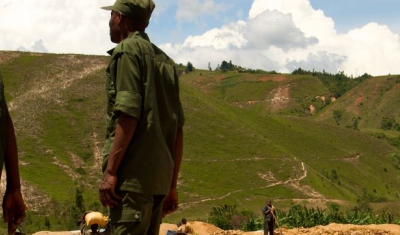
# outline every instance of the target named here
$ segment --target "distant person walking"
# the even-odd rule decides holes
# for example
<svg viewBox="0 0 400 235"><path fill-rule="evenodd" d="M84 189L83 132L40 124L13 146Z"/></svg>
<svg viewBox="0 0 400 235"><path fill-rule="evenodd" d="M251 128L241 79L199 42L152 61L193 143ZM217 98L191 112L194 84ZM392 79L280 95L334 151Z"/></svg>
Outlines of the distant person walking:
<svg viewBox="0 0 400 235"><path fill-rule="evenodd" d="M274 227L276 216L276 212L275 207L271 204L271 200L267 200L267 202L266 204L262 210L262 212L264 216L264 235L267 235L268 233L271 235L275 234L274 233Z"/></svg>
<svg viewBox="0 0 400 235"><path fill-rule="evenodd" d="M111 56L107 71L106 87L107 97L107 122L106 139L103 151L103 179L99 186L100 200L103 206L109 206L110 227L112 235L158 235L163 216L173 212L178 208L177 180L182 158L184 117L179 95L179 80L175 62L156 46L150 42L149 37L145 32L155 5L152 0L116 0L114 5L102 8L111 11L109 23L111 41L118 45L108 52Z"/></svg>
<svg viewBox="0 0 400 235"><path fill-rule="evenodd" d="M8 234L15 234L16 230L25 217L25 213L26 207L22 197L18 163L18 155L17 144L12 120L9 114L4 95L4 86L1 73L0 71L0 178L4 163L5 167L6 173L6 190L3 199L2 207L3 209L4 222L8 224Z"/></svg>

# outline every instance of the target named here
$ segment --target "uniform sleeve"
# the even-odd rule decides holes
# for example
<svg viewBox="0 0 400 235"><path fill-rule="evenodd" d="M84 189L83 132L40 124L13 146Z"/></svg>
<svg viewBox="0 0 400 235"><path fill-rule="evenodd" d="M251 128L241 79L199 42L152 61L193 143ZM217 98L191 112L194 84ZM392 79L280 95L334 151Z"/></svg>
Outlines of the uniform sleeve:
<svg viewBox="0 0 400 235"><path fill-rule="evenodd" d="M133 54L124 53L120 58L118 62L116 81L116 94L117 92L114 109L114 112L122 112L128 115L139 119L141 114L142 92L142 83L140 65L140 60L138 56Z"/></svg>

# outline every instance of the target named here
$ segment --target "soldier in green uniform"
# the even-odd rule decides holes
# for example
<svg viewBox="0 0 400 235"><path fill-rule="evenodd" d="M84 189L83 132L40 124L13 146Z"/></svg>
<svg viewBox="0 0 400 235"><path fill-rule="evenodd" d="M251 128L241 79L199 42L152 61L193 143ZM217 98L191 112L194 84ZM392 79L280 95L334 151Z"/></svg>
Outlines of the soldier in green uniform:
<svg viewBox="0 0 400 235"><path fill-rule="evenodd" d="M0 74L0 175L3 168L3 164L5 165L6 173L6 189L3 200L2 209L3 207L4 222L8 223L8 234L14 234L17 228L25 217L25 204L22 197L19 173L17 145L12 121L8 111L4 95L4 86L1 73Z"/></svg>
<svg viewBox="0 0 400 235"><path fill-rule="evenodd" d="M155 6L153 0L116 0L113 6L102 7L106 10L111 10L111 16L109 22L111 41L118 45L108 52L111 56L107 71L106 87L107 97L107 126L106 139L103 151L103 179L99 186L100 200L103 205L110 208L110 221L111 233L115 235L158 235L162 217L176 210L178 206L177 179L182 158L184 117L179 95L179 85L178 74L174 61L167 56L162 50L150 42L148 35L144 32L149 23L150 17Z"/></svg>

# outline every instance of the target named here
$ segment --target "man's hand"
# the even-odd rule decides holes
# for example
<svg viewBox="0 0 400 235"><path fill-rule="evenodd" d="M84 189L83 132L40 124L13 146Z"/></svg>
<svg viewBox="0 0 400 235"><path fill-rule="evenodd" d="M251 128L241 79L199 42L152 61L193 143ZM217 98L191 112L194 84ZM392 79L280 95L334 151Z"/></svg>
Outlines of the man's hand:
<svg viewBox="0 0 400 235"><path fill-rule="evenodd" d="M164 218L165 216L174 212L178 209L178 196L177 189L175 188L171 188L169 194L164 198L163 205L163 210L162 217Z"/></svg>
<svg viewBox="0 0 400 235"><path fill-rule="evenodd" d="M8 234L14 234L16 230L25 217L26 216L25 211L27 209L22 197L21 191L19 190L6 190L3 200L3 204L2 205L3 209L4 221L6 223L8 223Z"/></svg>
<svg viewBox="0 0 400 235"><path fill-rule="evenodd" d="M104 176L102 181L99 187L100 199L101 202L104 207L108 206L112 207L118 204L121 199L121 197L115 193L115 188L117 181L117 176L109 175L111 174L104 173Z"/></svg>

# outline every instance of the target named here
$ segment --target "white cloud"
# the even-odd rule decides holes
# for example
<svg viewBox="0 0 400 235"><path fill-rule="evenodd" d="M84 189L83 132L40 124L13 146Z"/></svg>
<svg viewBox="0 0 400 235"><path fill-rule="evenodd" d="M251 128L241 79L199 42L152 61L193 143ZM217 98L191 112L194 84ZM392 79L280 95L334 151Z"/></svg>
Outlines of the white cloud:
<svg viewBox="0 0 400 235"><path fill-rule="evenodd" d="M344 39L344 50L348 57L348 61L343 66L344 71L356 69L359 73L367 72L373 74L379 74L381 75L390 73L395 74L400 74L400 68L397 63L400 61L400 44L399 35L394 33L386 26L375 23L370 23L361 28L350 30Z"/></svg>
<svg viewBox="0 0 400 235"><path fill-rule="evenodd" d="M304 34L300 29L296 27L291 16L289 13L285 14L276 10L271 11L267 10L250 19L249 19L246 30L246 37L251 45L256 48L261 49L266 49L272 45L281 48L285 50L293 49L299 47L306 47L319 41L314 37L306 38Z"/></svg>
<svg viewBox="0 0 400 235"><path fill-rule="evenodd" d="M101 6L110 5L115 1L106 0L96 1L80 1L68 0L64 1L44 0L5 0L0 7L0 16L1 28L0 47L14 50L18 48L25 48L36 51L46 48L53 53L71 53L96 54L105 54L105 51L112 47L112 43L104 43L109 41L108 28L109 12L100 9ZM41 40L41 46L33 44Z"/></svg>
<svg viewBox="0 0 400 235"><path fill-rule="evenodd" d="M310 53L308 54L306 59L297 61L295 60L289 60L286 66L290 72L298 68L303 68L308 70L323 71L337 71L341 70L340 64L341 65L347 58L346 56L342 56L324 51L319 51L316 53Z"/></svg>
<svg viewBox="0 0 400 235"><path fill-rule="evenodd" d="M243 31L246 25L244 21L238 21L240 22L230 24L222 27L221 29L213 29L208 31L202 35L198 36L189 36L185 41L182 46L182 48L187 48L208 47L208 46L212 47L216 50L226 49L231 48L242 48L247 42L243 35Z"/></svg>
<svg viewBox="0 0 400 235"><path fill-rule="evenodd" d="M310 4L309 0L254 0L247 21L241 21L210 30L201 35L188 37L183 44L170 44L160 46L178 62L185 63L190 60L197 68L207 68L208 62L215 65L225 60L232 60L232 63L249 68L257 68L265 70L274 70L285 73L290 72L299 67L309 70L315 69L319 71L324 70L333 73L343 71L347 74L357 76L367 73L374 75L393 74L400 74L400 67L396 64L400 59L400 44L399 35L392 32L387 26L370 23L361 28L351 30L346 34L338 34L332 19L325 16L321 10L314 10Z"/></svg>

